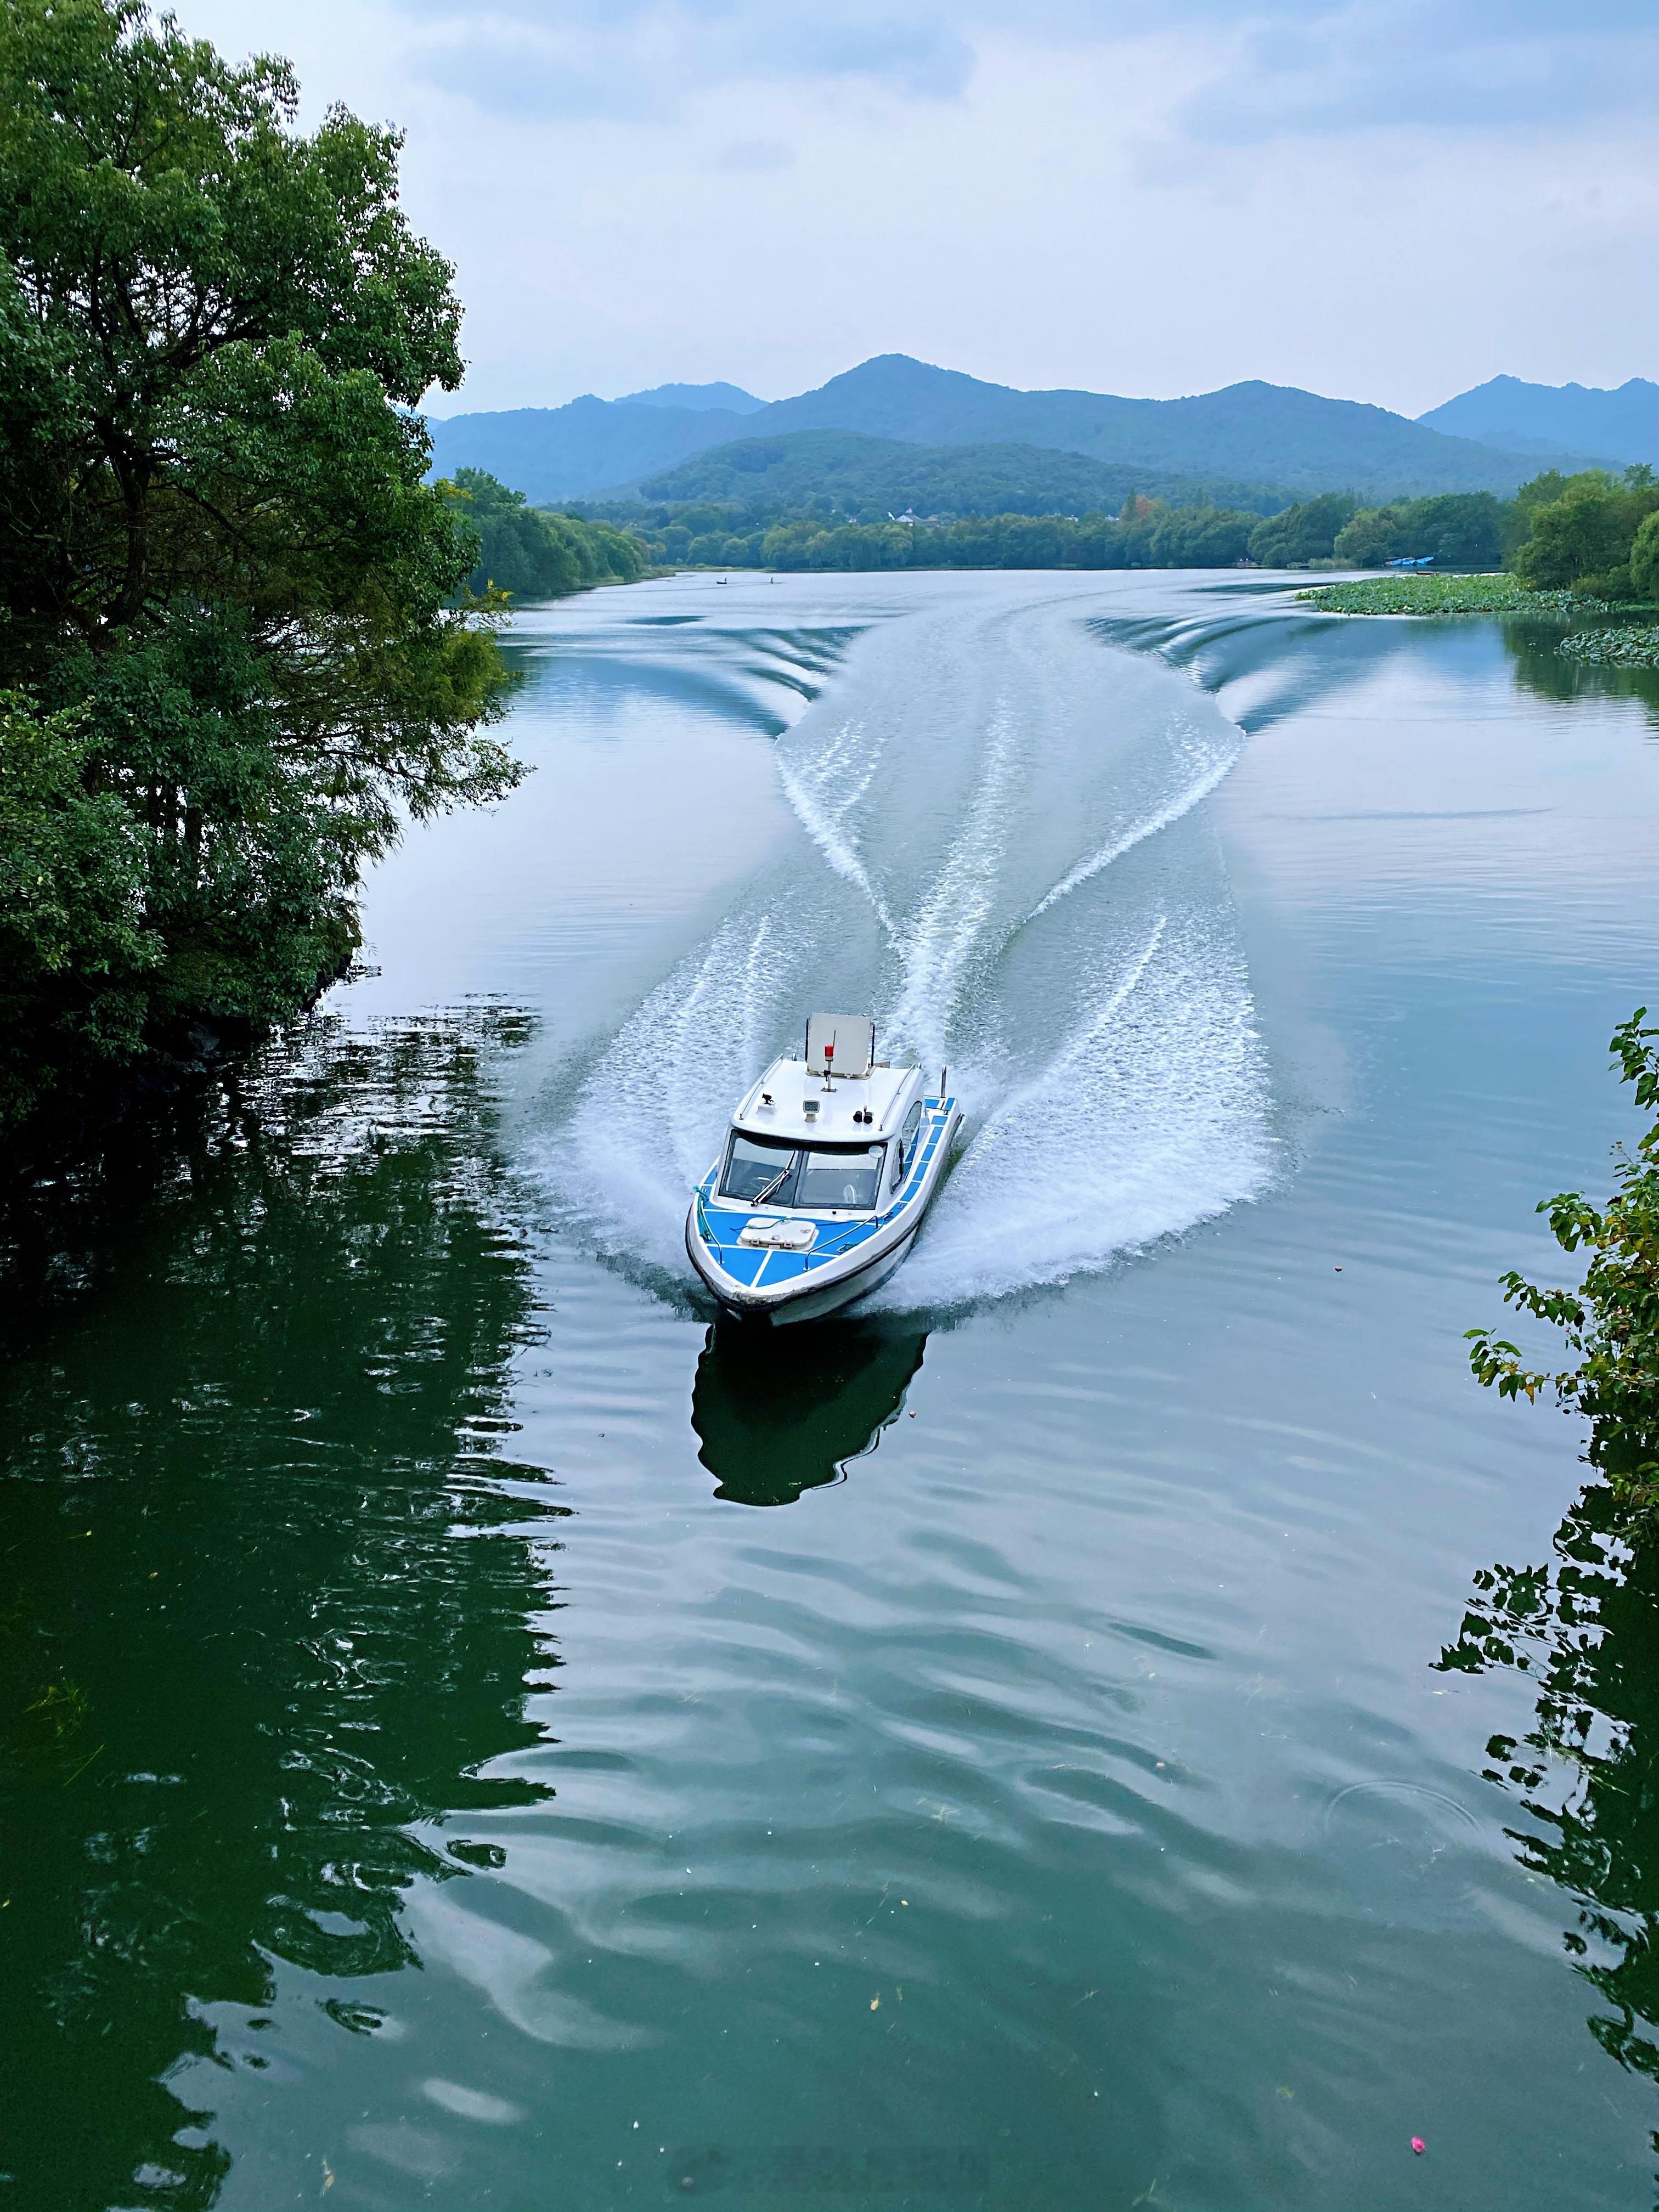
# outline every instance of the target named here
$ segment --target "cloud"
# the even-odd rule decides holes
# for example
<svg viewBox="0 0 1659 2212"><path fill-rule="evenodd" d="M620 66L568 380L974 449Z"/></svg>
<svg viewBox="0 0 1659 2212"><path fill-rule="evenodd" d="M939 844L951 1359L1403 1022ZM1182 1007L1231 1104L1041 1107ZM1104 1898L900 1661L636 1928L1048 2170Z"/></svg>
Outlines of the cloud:
<svg viewBox="0 0 1659 2212"><path fill-rule="evenodd" d="M641 121L670 114L675 103L665 96L654 72L627 64L625 58L572 40L545 37L527 26L486 19L464 27L441 25L435 34L414 46L406 58L409 73L416 81L463 98L485 112L515 119L572 120L594 118Z"/></svg>
<svg viewBox="0 0 1659 2212"><path fill-rule="evenodd" d="M1646 110L1659 96L1659 31L1650 0L1583 0L1569 12L1554 0L1397 0L1336 5L1327 0L1166 0L1155 15L1134 0L1027 0L1016 21L1002 0L857 0L827 9L821 0L494 0L481 14L462 14L453 0L393 0L394 13L411 26L410 65L416 76L501 114L660 119L678 111L688 94L719 87L785 80L861 82L902 99L953 101L967 91L985 42L1096 47L1184 40L1199 50L1198 82L1168 120L1180 138L1232 145L1354 128L1511 130L1593 114Z"/></svg>
<svg viewBox="0 0 1659 2212"><path fill-rule="evenodd" d="M974 50L936 8L909 5L839 8L831 12L793 0L623 0L605 9L574 0L552 7L530 0L503 0L483 14L459 15L450 0L404 0L399 12L416 25L406 58L415 78L465 97L480 108L513 117L663 118L678 112L688 94L719 87L777 80L836 80L865 83L908 99L950 99L962 94L974 69Z"/></svg>
<svg viewBox="0 0 1659 2212"><path fill-rule="evenodd" d="M1592 0L179 0L189 26L234 51L292 52L314 118L331 98L407 126L404 195L411 219L458 263L471 368L461 408L552 404L574 393L728 378L755 391L799 392L867 355L897 349L1014 385L1172 394L1259 376L1418 410L1500 370L1541 381L1616 384L1659 361L1659 297L1626 276L1644 264L1659 216L1659 173L1652 156L1659 9Z"/></svg>
<svg viewBox="0 0 1659 2212"><path fill-rule="evenodd" d="M757 172L775 171L790 167L795 158L791 149L781 141L763 137L735 141L726 146L715 158L714 166L720 169L736 172Z"/></svg>
<svg viewBox="0 0 1659 2212"><path fill-rule="evenodd" d="M1235 33L1224 69L1177 106L1170 123L1183 139L1235 145L1343 131L1442 130L1467 133L1562 128L1586 117L1628 115L1653 108L1659 76L1659 33L1651 13L1612 0L1580 6L1566 21L1559 5L1521 4L1504 9L1394 0L1385 13L1372 7L1264 11Z"/></svg>

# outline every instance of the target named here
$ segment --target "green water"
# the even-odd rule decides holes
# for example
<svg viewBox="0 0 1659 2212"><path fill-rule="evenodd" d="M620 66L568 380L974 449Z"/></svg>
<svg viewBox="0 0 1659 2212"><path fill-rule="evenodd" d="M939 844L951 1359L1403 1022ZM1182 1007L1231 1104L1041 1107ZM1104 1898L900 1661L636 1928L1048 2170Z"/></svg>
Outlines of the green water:
<svg viewBox="0 0 1659 2212"><path fill-rule="evenodd" d="M1534 1200L1600 1180L1629 1118L1601 1048L1656 981L1659 695L1644 678L1559 664L1545 633L1493 623L1316 622L1255 580L967 575L656 584L520 617L515 742L539 771L504 809L416 834L368 888L369 973L210 1100L178 1107L9 1222L0 1866L6 2024L1 2203L29 2208L604 2208L711 2195L739 2205L1257 2208L1648 2206L1659 2122L1654 1578L1608 1548L1570 1422L1476 1392L1460 1343L1507 1266L1549 1266ZM872 1006L890 1040L949 1060L970 1114L963 1152L923 1243L874 1314L757 1342L714 1327L677 1249L680 1212L739 1081L814 1000Z"/></svg>

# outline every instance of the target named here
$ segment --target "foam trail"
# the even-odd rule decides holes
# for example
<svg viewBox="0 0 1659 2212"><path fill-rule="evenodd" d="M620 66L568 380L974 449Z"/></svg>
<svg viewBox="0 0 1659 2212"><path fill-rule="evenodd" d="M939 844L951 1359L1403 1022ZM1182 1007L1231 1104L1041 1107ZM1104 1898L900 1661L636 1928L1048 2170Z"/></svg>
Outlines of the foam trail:
<svg viewBox="0 0 1659 2212"><path fill-rule="evenodd" d="M774 1042L767 986L769 958L775 958L777 930L773 916L763 913L750 925L730 920L650 994L600 1054L547 1146L542 1164L558 1195L563 1214L609 1256L641 1259L654 1268L678 1276L684 1269L682 1233L688 1194L717 1152L732 1102L751 1080ZM679 1071L697 1070L696 1087L678 1079ZM703 1111L686 1111L702 1091Z"/></svg>
<svg viewBox="0 0 1659 2212"><path fill-rule="evenodd" d="M997 865L1007 839L1009 800L1018 761L1013 715L1000 700L988 734L985 765L960 833L952 843L936 878L915 914L905 924L904 984L886 1024L898 1044L914 1046L926 1063L945 1058L948 1029L968 963L993 908L999 884Z"/></svg>
<svg viewBox="0 0 1659 2212"><path fill-rule="evenodd" d="M879 748L870 750L861 777L832 799L830 790L844 765L854 740L864 734L858 725L848 723L817 757L799 766L780 748L777 763L780 781L794 812L833 869L860 889L889 934L893 930L890 915L843 826L866 792L880 763Z"/></svg>
<svg viewBox="0 0 1659 2212"><path fill-rule="evenodd" d="M1159 915L1149 939L1100 1009L1081 1025L1038 1081L1012 1093L994 1117L988 1119L982 1137L994 1144L999 1133L1021 1109L1076 1067L1085 1054L1100 1044L1109 1024L1141 981L1168 932L1168 915Z"/></svg>
<svg viewBox="0 0 1659 2212"><path fill-rule="evenodd" d="M882 1302L895 1307L945 1306L1107 1269L1122 1256L1257 1194L1272 1170L1265 1065L1236 950L1203 916L1161 917L1122 975L1082 1017L1039 1074L996 1100L942 1194L912 1258L888 1287Z"/></svg>
<svg viewBox="0 0 1659 2212"><path fill-rule="evenodd" d="M1103 872L1138 845L1170 826L1216 790L1235 763L1238 754L1236 750L1212 762L1186 789L1177 793L1148 819L1076 866L1054 884L1031 910L1028 919L1035 920L1085 883Z"/></svg>

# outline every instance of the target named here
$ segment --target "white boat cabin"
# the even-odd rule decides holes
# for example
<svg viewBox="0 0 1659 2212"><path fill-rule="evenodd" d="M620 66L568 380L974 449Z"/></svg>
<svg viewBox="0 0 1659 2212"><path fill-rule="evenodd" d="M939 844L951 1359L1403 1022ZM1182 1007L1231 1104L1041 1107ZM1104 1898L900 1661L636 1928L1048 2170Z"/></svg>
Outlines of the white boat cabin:
<svg viewBox="0 0 1659 2212"><path fill-rule="evenodd" d="M772 1063L737 1108L713 1194L713 1202L817 1214L875 1213L889 1203L902 1182L924 1125L922 1071L875 1061L873 1026L866 1017L815 1015L808 1025L804 1057L780 1057Z"/></svg>

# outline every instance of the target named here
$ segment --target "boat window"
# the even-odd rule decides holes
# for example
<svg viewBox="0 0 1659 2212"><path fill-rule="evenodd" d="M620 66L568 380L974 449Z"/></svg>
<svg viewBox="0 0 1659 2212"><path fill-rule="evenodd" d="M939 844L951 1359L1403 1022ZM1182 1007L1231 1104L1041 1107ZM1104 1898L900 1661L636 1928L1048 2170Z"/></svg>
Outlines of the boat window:
<svg viewBox="0 0 1659 2212"><path fill-rule="evenodd" d="M793 1184L799 1156L798 1147L781 1139L733 1133L720 1188L721 1196L753 1203L765 1193L770 1200L784 1205L793 1202L788 1194Z"/></svg>
<svg viewBox="0 0 1659 2212"><path fill-rule="evenodd" d="M923 1109L919 1100L913 1104L906 1116L897 1142L894 1171L895 1188L902 1181L911 1163L921 1122Z"/></svg>
<svg viewBox="0 0 1659 2212"><path fill-rule="evenodd" d="M778 1139L738 1132L732 1135L720 1187L720 1195L741 1201L782 1207L873 1209L877 1202L884 1146L803 1146Z"/></svg>
<svg viewBox="0 0 1659 2212"><path fill-rule="evenodd" d="M828 1207L873 1208L876 1203L884 1147L878 1145L857 1148L814 1148L807 1152L799 1173L794 1205L804 1207Z"/></svg>

